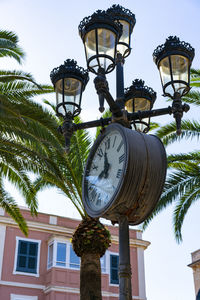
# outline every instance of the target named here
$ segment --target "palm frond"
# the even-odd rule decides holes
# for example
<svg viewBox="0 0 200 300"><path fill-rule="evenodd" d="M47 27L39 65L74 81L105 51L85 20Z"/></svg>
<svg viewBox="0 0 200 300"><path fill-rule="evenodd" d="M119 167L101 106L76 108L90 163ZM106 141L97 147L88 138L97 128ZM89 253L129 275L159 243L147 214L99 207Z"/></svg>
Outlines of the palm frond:
<svg viewBox="0 0 200 300"><path fill-rule="evenodd" d="M18 225L22 232L27 236L28 236L28 229L27 224L24 218L21 213L19 208L15 201L5 190L3 184L2 178L0 178L0 205L15 221Z"/></svg>
<svg viewBox="0 0 200 300"><path fill-rule="evenodd" d="M200 123L194 120L183 120L181 126L182 133L179 137L176 133L176 123L174 122L172 122L162 127L158 130L157 129L156 135L160 138L161 138L164 145L169 145L174 142L177 141L179 141L184 138L189 139L197 138L197 140L200 136Z"/></svg>
<svg viewBox="0 0 200 300"><path fill-rule="evenodd" d="M182 240L182 236L181 231L184 219L186 215L188 210L192 204L200 198L200 194L199 181L198 184L190 186L185 192L183 196L181 197L176 206L174 212L173 222L174 224L174 231L177 242L180 243Z"/></svg>
<svg viewBox="0 0 200 300"><path fill-rule="evenodd" d="M187 95L182 98L183 101L190 104L194 104L194 105L199 107L200 105L200 92L196 90L192 90L194 91L190 91Z"/></svg>
<svg viewBox="0 0 200 300"><path fill-rule="evenodd" d="M23 59L25 58L25 54L23 50L18 46L18 39L17 35L13 32L4 30L0 30L0 57L10 57L15 59L18 63L22 63Z"/></svg>
<svg viewBox="0 0 200 300"><path fill-rule="evenodd" d="M160 213L165 208L170 205L183 195L186 189L194 185L195 184L197 179L194 177L190 176L183 171L181 170L176 170L178 171L174 171L168 175L167 179L164 186L163 192L159 201L157 205L152 213L143 224L143 229L145 229L156 215Z"/></svg>

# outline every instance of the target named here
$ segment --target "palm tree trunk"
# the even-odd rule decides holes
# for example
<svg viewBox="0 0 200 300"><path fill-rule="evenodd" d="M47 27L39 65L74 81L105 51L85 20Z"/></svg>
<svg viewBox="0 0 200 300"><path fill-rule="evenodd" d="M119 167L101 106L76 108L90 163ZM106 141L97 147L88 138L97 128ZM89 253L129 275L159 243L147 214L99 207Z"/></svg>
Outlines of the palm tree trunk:
<svg viewBox="0 0 200 300"><path fill-rule="evenodd" d="M100 256L97 254L84 253L81 258L80 282L80 300L102 300L101 289L101 271L100 260Z"/></svg>

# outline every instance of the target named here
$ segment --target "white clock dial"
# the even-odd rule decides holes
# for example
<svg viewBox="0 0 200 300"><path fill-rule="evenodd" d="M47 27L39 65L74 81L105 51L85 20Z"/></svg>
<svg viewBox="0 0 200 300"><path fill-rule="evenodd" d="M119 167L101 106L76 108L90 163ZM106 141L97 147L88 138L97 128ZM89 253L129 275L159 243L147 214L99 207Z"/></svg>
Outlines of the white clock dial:
<svg viewBox="0 0 200 300"><path fill-rule="evenodd" d="M88 166L87 172L85 177L85 181L87 194L87 202L92 210L98 211L104 208L110 201L118 189L118 186L124 173L124 166L126 157L124 140L120 132L116 129L107 133L96 149L95 153L94 153Z"/></svg>

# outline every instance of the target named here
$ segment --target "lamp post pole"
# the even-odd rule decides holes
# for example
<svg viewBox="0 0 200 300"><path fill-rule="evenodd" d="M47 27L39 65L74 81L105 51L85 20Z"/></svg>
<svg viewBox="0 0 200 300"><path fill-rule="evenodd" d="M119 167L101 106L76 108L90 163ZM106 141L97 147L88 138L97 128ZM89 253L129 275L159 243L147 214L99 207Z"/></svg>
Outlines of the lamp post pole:
<svg viewBox="0 0 200 300"><path fill-rule="evenodd" d="M131 271L130 256L129 235L129 224L128 217L124 215L123 215L119 217L119 289L120 295L119 299L122 300L131 300L132 298L131 277Z"/></svg>
<svg viewBox="0 0 200 300"><path fill-rule="evenodd" d="M116 62L116 101L121 109L125 108L124 107L124 69L123 71L124 64L124 60L123 56L119 53L117 53Z"/></svg>
<svg viewBox="0 0 200 300"><path fill-rule="evenodd" d="M143 134L148 132L150 128L150 117L169 114L173 114L176 121L177 129L177 134L181 134L181 120L183 113L189 111L189 105L182 104L181 97L187 94L190 89L190 68L194 55L194 50L189 43L181 42L179 38L170 36L163 45L157 47L153 54L154 61L159 69L164 95L172 99L172 106L153 110L153 105L156 99L156 94L152 88L146 86L142 80L136 79L129 88L124 89L124 62L131 52L130 42L133 29L136 22L134 14L129 10L124 8L119 5L114 5L106 11L99 10L89 17L84 18L79 25L79 33L84 44L87 64L87 71L77 65L76 61L68 59L59 67L52 70L50 76L56 92L56 96L57 106L56 107L57 115L64 118L63 125L59 128L61 133L65 136L66 151L70 151L70 140L73 133L78 130L101 126L102 127L115 123L119 123L128 130L132 128ZM138 202L137 205L132 207L125 213L118 213L118 208L116 208L115 216L119 225L119 280L120 300L132 300L131 281L130 251L129 242L129 224L138 224L143 221L151 213L155 206L150 206L150 211L143 216L145 209L144 204L140 213L134 213L140 206ZM112 117L82 123L74 124L74 117L80 114L82 94L89 80L88 71L96 75L94 82L99 99L99 108L100 112L104 112L104 100L106 100L112 114ZM105 211L101 210L95 211L92 205L88 204L86 210L89 215L93 217L109 216L108 212L111 204L115 210L115 201L122 201L116 197L114 202L110 200L109 205L105 206ZM109 92L109 86L105 76L116 68L116 101ZM113 166L107 162L107 157L105 155L104 168L101 172L104 176L104 180L109 178L109 168ZM97 178L101 183L102 176L98 175ZM113 215L108 218L112 221ZM87 203L88 199L82 199ZM128 217L132 214L132 220ZM91 186L96 184L91 183Z"/></svg>

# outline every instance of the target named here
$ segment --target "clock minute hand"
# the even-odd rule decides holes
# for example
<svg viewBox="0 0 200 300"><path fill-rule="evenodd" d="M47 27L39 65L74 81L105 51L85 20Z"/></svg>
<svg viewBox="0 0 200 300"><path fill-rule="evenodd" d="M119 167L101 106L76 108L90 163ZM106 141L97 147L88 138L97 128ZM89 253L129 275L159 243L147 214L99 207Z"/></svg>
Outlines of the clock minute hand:
<svg viewBox="0 0 200 300"><path fill-rule="evenodd" d="M103 178L105 173L105 168L98 176L99 179Z"/></svg>

